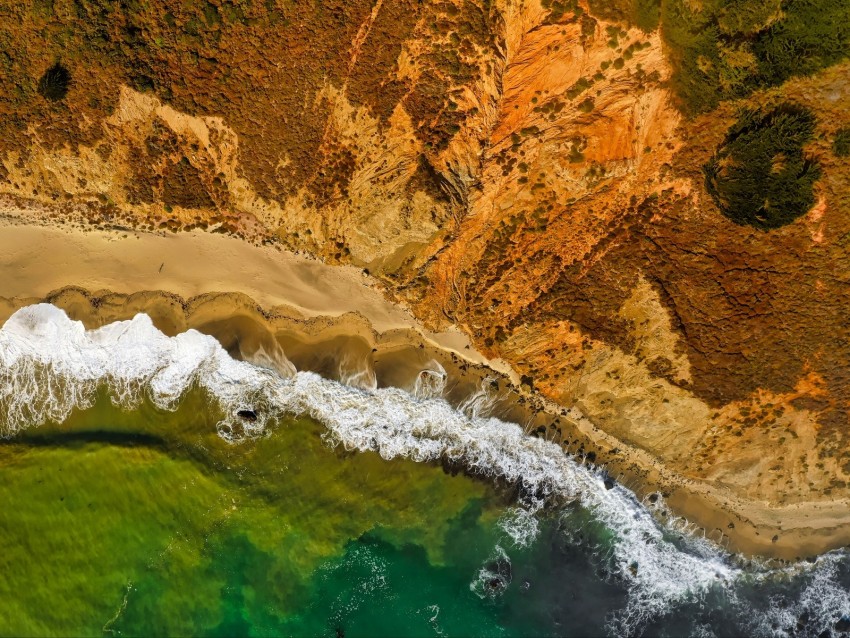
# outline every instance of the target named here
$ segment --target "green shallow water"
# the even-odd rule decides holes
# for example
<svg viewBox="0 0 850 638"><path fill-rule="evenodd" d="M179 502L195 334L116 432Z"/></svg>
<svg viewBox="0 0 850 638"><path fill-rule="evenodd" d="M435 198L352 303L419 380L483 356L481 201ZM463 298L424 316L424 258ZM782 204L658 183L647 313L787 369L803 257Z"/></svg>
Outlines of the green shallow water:
<svg viewBox="0 0 850 638"><path fill-rule="evenodd" d="M127 413L100 399L92 409L74 413L65 423L33 429L0 444L0 636L387 636L605 636L607 622L628 607L629 594L603 557L617 537L584 508L568 506L538 514L539 532L529 546L517 546L500 523L514 508L513 496L488 481L448 473L439 466L400 459L387 461L372 453L348 453L323 443L324 426L308 419L286 419L274 424L266 438L231 446L215 434L219 416L198 392L187 395L176 412L162 412L148 405ZM637 633L662 636L751 634L752 620L770 612L779 620L766 623L767 635L789 635L776 627L797 627L799 635L820 635L823 627L850 629L842 591L850 591L850 561L841 555L831 579L807 599L808 577L770 582L743 579L732 597L720 589L665 609L631 628Z"/></svg>
<svg viewBox="0 0 850 638"><path fill-rule="evenodd" d="M214 434L218 417L199 395L189 395L174 414L145 406L127 413L101 399L93 409L76 413L63 424L35 429L0 445L0 537L4 546L0 556L0 632L5 635L201 635L217 636L338 635L523 635L555 632L552 618L521 599L530 588L519 586L519 574L504 596L479 596L469 588L482 566L494 560L497 545L506 541L497 521L510 504L491 484L461 475L452 476L436 466L328 448L321 438L324 427L306 418L278 422L268 438L230 446ZM531 574L539 548L512 552L512 559L526 555ZM536 559L541 567L551 558L542 554Z"/></svg>

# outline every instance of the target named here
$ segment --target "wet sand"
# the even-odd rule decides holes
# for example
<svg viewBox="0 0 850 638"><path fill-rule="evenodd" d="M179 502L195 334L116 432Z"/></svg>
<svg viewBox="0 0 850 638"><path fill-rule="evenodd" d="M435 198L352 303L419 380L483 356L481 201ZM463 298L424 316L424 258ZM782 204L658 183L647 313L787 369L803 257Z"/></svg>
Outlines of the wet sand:
<svg viewBox="0 0 850 638"><path fill-rule="evenodd" d="M803 558L850 543L850 502L827 500L783 506L734 498L725 487L674 475L646 451L627 445L595 427L583 414L550 403L519 387L517 376L502 361L487 361L460 331L434 333L426 329L405 309L385 299L376 281L353 267L333 266L271 247L253 246L239 239L200 232L166 235L121 231L78 230L23 224L8 218L0 228L0 322L20 307L43 300L53 303L90 328L146 312L160 330L172 335L192 327L217 337L233 356L249 358L260 352L286 354L280 365L318 372L324 376L357 385L413 389L422 371L443 368L447 374L446 398L456 406L484 387L493 397L490 414L522 424L529 433L562 443L564 449L597 464L604 464L611 475L645 499L662 492L672 512L663 508L659 516L683 516L732 551L784 559Z"/></svg>

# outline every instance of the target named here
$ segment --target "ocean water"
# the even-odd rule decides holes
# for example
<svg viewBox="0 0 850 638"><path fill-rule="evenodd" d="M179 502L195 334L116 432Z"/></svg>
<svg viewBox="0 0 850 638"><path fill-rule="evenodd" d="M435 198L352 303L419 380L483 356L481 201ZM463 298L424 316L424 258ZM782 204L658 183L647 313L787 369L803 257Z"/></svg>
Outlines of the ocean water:
<svg viewBox="0 0 850 638"><path fill-rule="evenodd" d="M804 636L839 635L850 631L850 557L840 550L805 563L771 567L730 555L669 514L663 502L643 503L621 485L606 486L604 473L564 454L558 446L527 436L520 426L488 417L483 393L454 407L440 397L445 381L435 369L423 374L415 388L379 388L350 379L348 385L292 369L281 353L262 352L250 362L233 360L213 338L191 330L171 338L160 333L145 315L89 332L52 305L36 305L18 311L0 331L0 504L0 635L401 636Z"/></svg>

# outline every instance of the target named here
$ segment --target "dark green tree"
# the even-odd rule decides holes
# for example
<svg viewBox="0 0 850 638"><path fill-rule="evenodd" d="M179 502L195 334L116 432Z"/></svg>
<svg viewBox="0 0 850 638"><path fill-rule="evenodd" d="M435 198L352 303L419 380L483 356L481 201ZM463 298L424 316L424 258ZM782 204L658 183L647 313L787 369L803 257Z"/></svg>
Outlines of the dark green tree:
<svg viewBox="0 0 850 638"><path fill-rule="evenodd" d="M815 202L813 186L821 174L818 165L804 154L804 146L812 137L816 124L815 118L808 109L788 104L768 112L758 111L744 111L728 132L726 138L710 161L704 167L707 189L724 215L736 223L766 230L778 228L790 223L807 212Z"/></svg>

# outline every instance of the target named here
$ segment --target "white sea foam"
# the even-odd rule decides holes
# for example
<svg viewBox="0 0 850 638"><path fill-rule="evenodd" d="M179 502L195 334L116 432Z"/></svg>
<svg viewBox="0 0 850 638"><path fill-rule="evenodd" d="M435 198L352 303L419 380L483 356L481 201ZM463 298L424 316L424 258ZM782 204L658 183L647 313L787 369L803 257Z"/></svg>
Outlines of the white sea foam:
<svg viewBox="0 0 850 638"><path fill-rule="evenodd" d="M498 402L502 397L498 393L493 386L495 379L492 377L486 377L480 381L479 387L458 405L457 409L471 418L485 417L491 415Z"/></svg>
<svg viewBox="0 0 850 638"><path fill-rule="evenodd" d="M463 465L471 471L517 484L524 493L543 500L551 497L583 505L616 536L607 557L629 589L630 605L612 620L612 627L627 631L666 613L675 602L693 601L711 589L728 588L743 576L753 579L708 540L684 535L674 543L670 538L674 531L665 527L621 484L606 490L604 474L575 461L553 443L527 436L519 425L481 416L478 408L463 414L439 397L446 383L446 372L436 364L422 373L412 393L397 388L363 389L324 379L314 373L277 374L281 359L266 367L232 359L214 338L192 330L170 338L156 329L146 314L89 331L52 305L41 304L18 310L0 330L0 422L5 436L48 420L63 421L72 409L90 407L98 387L108 389L114 402L131 409L146 397L163 410L175 409L182 394L197 386L216 399L227 416L218 425L220 436L232 441L263 434L270 416L285 413L309 415L327 426L326 440L352 450L375 451L385 458L404 457L419 461L443 459ZM827 565L820 580L812 579L812 603L830 599L830 613L850 613L850 601L822 593L831 586ZM775 613L776 626L791 628L782 612ZM241 419L237 414L241 409L254 411L257 420Z"/></svg>
<svg viewBox="0 0 850 638"><path fill-rule="evenodd" d="M434 398L442 396L446 386L447 380L447 373L440 363L432 359L429 363L427 367L420 371L415 380L410 392L415 398L422 399Z"/></svg>
<svg viewBox="0 0 850 638"><path fill-rule="evenodd" d="M818 557L814 565L807 567L798 563L751 579L757 587L766 585L768 604L762 613L756 614L750 613L750 601L737 600L739 617L745 620L746 633L759 636L816 636L835 635L831 632L841 620L844 636L850 628L850 569L847 552L833 551ZM756 589L761 596L765 595L764 589ZM793 583L793 587L788 587L787 583Z"/></svg>
<svg viewBox="0 0 850 638"><path fill-rule="evenodd" d="M480 598L492 598L501 594L510 584L512 580L512 567L510 557L500 545L496 545L493 551L470 584L470 591Z"/></svg>
<svg viewBox="0 0 850 638"><path fill-rule="evenodd" d="M289 360L281 347L275 340L267 350L265 346L260 345L251 351L247 352L240 346L240 352L242 359L251 363L257 366L267 368L276 372L281 376L290 378L295 376L297 372L296 367Z"/></svg>
<svg viewBox="0 0 850 638"><path fill-rule="evenodd" d="M499 526L507 535L515 547L527 547L535 541L539 533L539 523L536 513L543 504L539 502L529 507L523 507L519 506L508 508L498 521Z"/></svg>
<svg viewBox="0 0 850 638"><path fill-rule="evenodd" d="M338 367L338 373L340 381L346 385L367 390L375 390L377 387L377 379L376 374L370 362L363 358L359 358L355 357L349 353L345 353L340 360Z"/></svg>

